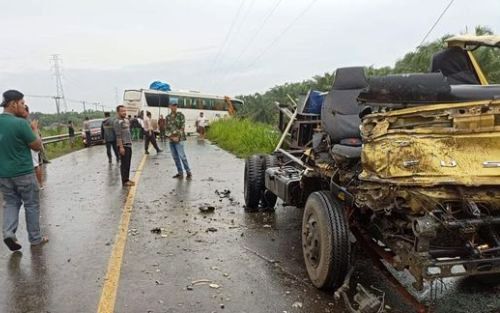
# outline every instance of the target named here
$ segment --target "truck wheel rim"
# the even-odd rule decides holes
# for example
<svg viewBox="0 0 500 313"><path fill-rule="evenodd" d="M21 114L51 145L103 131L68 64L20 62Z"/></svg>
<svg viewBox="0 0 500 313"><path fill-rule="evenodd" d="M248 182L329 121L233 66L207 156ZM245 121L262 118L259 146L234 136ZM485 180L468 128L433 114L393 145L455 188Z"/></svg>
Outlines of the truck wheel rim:
<svg viewBox="0 0 500 313"><path fill-rule="evenodd" d="M320 260L320 250L321 246L319 225L315 216L311 214L308 219L306 224L304 236L305 235L304 249L306 261L310 264L315 268L318 267Z"/></svg>

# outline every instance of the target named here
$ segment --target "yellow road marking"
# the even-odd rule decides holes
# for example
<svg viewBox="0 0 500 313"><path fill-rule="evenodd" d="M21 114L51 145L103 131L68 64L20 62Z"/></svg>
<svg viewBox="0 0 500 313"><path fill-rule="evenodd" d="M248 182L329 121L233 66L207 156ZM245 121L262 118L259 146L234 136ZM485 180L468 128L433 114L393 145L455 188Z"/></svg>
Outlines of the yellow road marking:
<svg viewBox="0 0 500 313"><path fill-rule="evenodd" d="M147 158L148 156L144 155L134 176L135 186L130 187L125 204L123 209L118 231L115 240L110 260L109 261L107 270L97 312L100 313L113 313L116 300L116 296L119 283L122 261L127 239L128 229L132 211L138 183Z"/></svg>

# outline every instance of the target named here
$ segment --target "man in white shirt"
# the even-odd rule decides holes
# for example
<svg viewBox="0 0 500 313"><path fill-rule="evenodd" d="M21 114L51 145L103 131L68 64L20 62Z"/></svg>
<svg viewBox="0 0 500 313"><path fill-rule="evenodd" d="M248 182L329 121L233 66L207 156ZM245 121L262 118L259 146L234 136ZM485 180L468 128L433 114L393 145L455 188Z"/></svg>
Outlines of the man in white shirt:
<svg viewBox="0 0 500 313"><path fill-rule="evenodd" d="M205 129L208 124L208 120L204 117L204 113L202 112L200 112L200 114L196 121L195 125L198 133L199 133L199 137L200 139L204 139L205 135Z"/></svg>
<svg viewBox="0 0 500 313"><path fill-rule="evenodd" d="M151 112L147 111L143 121L144 123L144 127L145 147L145 154L149 154L148 150L150 141L157 152L158 153L162 152L162 151L158 146L156 140L156 136L151 120Z"/></svg>

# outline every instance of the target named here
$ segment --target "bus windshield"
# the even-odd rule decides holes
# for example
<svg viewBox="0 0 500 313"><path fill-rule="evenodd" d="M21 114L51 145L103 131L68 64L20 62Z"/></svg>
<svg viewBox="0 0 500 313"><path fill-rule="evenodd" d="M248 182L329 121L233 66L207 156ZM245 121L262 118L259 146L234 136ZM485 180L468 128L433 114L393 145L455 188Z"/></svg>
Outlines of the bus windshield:
<svg viewBox="0 0 500 313"><path fill-rule="evenodd" d="M141 91L135 90L126 90L124 94L124 100L131 101L140 101L141 99Z"/></svg>
<svg viewBox="0 0 500 313"><path fill-rule="evenodd" d="M169 105L170 98L168 94L152 93L145 93L145 98L147 105L147 106L154 107L168 107Z"/></svg>

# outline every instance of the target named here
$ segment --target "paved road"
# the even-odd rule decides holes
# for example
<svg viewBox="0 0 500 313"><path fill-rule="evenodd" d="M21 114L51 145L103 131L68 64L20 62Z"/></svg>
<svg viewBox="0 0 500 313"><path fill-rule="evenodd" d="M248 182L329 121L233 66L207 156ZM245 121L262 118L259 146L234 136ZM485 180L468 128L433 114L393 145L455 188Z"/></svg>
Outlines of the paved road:
<svg viewBox="0 0 500 313"><path fill-rule="evenodd" d="M137 187L130 196L120 185L119 169L116 164L109 165L104 156L104 146L94 147L53 160L47 169L46 189L42 191L42 226L51 241L42 248L32 249L28 248L24 222L18 231L19 237L25 244L21 254L13 254L0 246L0 312L95 312L100 308L114 308L115 312L280 312L342 313L346 311L342 303L335 301L332 294L318 291L308 283L303 264L300 242L301 209L278 207L275 213L244 214L242 207L242 181L243 161L209 144L190 139L185 148L195 175L192 180L174 180L175 168L167 150L159 155L152 154L145 159ZM492 312L500 310L499 289L480 287L466 279L450 285L450 291L444 292L438 312ZM357 264L352 281L383 288L391 312L408 312L409 308L365 256ZM139 143L135 148L132 161L133 174L144 157ZM126 242L123 258L111 254L124 238ZM120 268L119 284L113 285L113 276L107 276L108 268L112 271ZM132 216L120 240L122 216ZM201 213L198 207L215 206L215 213ZM217 195L216 191L230 190L231 199ZM116 286L116 301L112 301L113 292L101 293L112 290ZM156 227L161 233L151 233Z"/></svg>

